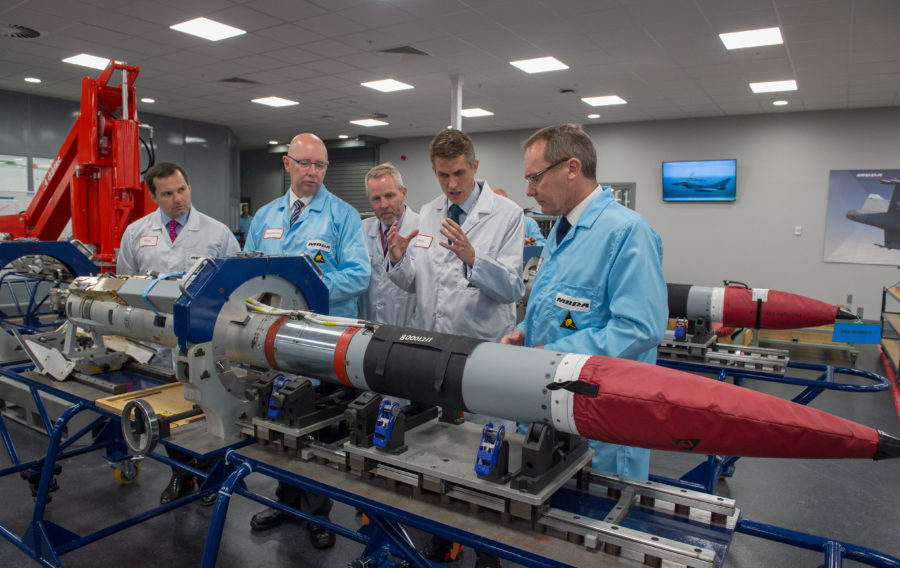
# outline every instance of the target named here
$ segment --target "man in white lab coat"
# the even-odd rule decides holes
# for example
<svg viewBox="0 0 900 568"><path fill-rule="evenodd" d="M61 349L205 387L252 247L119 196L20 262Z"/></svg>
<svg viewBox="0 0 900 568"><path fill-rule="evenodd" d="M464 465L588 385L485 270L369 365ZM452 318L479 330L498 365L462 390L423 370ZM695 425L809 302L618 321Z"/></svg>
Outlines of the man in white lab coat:
<svg viewBox="0 0 900 568"><path fill-rule="evenodd" d="M221 258L232 255L240 250L237 240L227 226L193 208L191 202L191 189L186 171L179 165L162 161L148 169L144 176L152 199L160 208L128 226L122 236L116 266L117 275L134 275L153 271L164 275L187 271L199 257ZM160 497L160 503L164 504L186 495L197 482L193 476L173 467L172 477ZM187 453L167 447L167 454L173 459L205 469L212 463L199 463ZM202 498L204 504L214 504L216 493Z"/></svg>
<svg viewBox="0 0 900 568"><path fill-rule="evenodd" d="M232 255L240 250L237 240L227 226L193 208L191 201L191 189L186 172L182 167L173 163L163 162L150 167L144 177L153 201L159 206L157 210L132 223L126 228L121 240L116 269L117 273L127 275L140 274L151 270L164 274L186 271L200 257L218 258Z"/></svg>
<svg viewBox="0 0 900 568"><path fill-rule="evenodd" d="M433 169L444 193L420 209L419 229L405 234L395 226L388 233L390 263L389 278L400 287L416 294L416 308L411 324L415 328L497 341L515 326L515 302L525 293L522 278L522 245L524 238L524 221L522 211L515 203L494 194L486 182L475 178L478 166L472 142L468 135L455 129L445 129L430 142L430 154Z"/></svg>
<svg viewBox="0 0 900 568"><path fill-rule="evenodd" d="M470 136L458 130L446 129L436 135L429 145L432 167L444 193L420 208L419 230L404 234L395 224L388 233L389 277L400 287L416 293L416 307L411 327L496 341L512 330L515 324L515 302L525 293L522 278L522 250L524 238L524 220L522 210L512 201L495 194L484 180L475 180L478 164ZM421 553L430 560L447 561L455 556L453 542L435 536ZM491 568L501 566L498 558L477 550L476 568Z"/></svg>
<svg viewBox="0 0 900 568"><path fill-rule="evenodd" d="M365 175L366 194L375 215L363 221L363 227L370 259L372 274L367 292L359 297L359 311L361 319L400 326L409 326L416 303L415 295L400 288L389 279L387 272L387 234L393 224L397 223L400 234L406 234L418 228L419 215L406 206L407 191L398 168L388 162L374 167Z"/></svg>

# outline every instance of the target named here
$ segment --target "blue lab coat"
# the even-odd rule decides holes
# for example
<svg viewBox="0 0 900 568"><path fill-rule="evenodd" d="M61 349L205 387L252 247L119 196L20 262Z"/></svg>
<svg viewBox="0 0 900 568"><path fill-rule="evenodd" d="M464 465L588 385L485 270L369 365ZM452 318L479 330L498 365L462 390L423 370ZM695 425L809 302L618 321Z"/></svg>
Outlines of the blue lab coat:
<svg viewBox="0 0 900 568"><path fill-rule="evenodd" d="M541 232L538 224L535 219L526 214L524 217L525 219L525 239L532 237L536 240L533 246L545 246L546 241Z"/></svg>
<svg viewBox="0 0 900 568"><path fill-rule="evenodd" d="M657 233L639 214L616 203L611 191L602 191L591 203L558 246L555 227L551 230L542 254L543 259L534 281L525 318L517 327L525 330L525 346L544 346L555 351L619 357L655 364L656 348L663 338L668 318L667 291L662 269L662 243ZM595 453L592 469L614 472L634 477L647 478L649 466L649 450L592 442Z"/></svg>
<svg viewBox="0 0 900 568"><path fill-rule="evenodd" d="M328 289L330 315L357 318L357 297L367 290L371 274L367 249L361 221L356 209L332 194L322 185L309 204L305 207L294 226L290 226L289 190L285 195L270 202L257 211L247 235L244 250L258 250L267 255L298 255L307 253L323 271L323 280Z"/></svg>

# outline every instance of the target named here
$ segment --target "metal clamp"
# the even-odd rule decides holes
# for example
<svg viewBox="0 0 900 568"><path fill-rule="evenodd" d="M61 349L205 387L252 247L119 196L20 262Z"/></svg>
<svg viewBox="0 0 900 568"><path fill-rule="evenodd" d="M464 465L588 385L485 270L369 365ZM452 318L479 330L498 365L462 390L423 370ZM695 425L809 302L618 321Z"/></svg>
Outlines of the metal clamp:
<svg viewBox="0 0 900 568"><path fill-rule="evenodd" d="M390 401L386 399L382 401L376 421L373 443L376 447L384 448L389 444L396 419L399 414L399 403Z"/></svg>
<svg viewBox="0 0 900 568"><path fill-rule="evenodd" d="M488 422L483 428L481 441L479 447L476 458L475 471L479 476L485 476L490 475L497 463L502 443L505 437L505 426L501 425L495 430L492 422Z"/></svg>
<svg viewBox="0 0 900 568"><path fill-rule="evenodd" d="M278 393L288 384L289 380L283 376L279 376L273 381L271 394L269 398L267 417L272 420L278 419L284 406L284 396Z"/></svg>
<svg viewBox="0 0 900 568"><path fill-rule="evenodd" d="M189 299L193 298L188 292L186 288L189 283L199 272L204 265L208 263L214 263L214 259L207 257L202 257L195 263L187 273L183 276L179 282L179 288L182 294Z"/></svg>

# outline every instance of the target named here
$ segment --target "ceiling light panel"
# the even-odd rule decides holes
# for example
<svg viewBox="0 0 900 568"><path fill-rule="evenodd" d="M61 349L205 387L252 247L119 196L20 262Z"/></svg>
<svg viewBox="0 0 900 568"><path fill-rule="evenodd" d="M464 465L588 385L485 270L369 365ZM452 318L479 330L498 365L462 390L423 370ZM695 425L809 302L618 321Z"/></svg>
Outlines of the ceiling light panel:
<svg viewBox="0 0 900 568"><path fill-rule="evenodd" d="M553 57L548 56L539 58L524 60L511 61L510 64L528 73L539 73L560 70L564 70L569 68L566 64Z"/></svg>
<svg viewBox="0 0 900 568"><path fill-rule="evenodd" d="M62 61L68 63L78 65L95 69L102 70L106 68L110 61L110 59L91 55L83 53L63 59Z"/></svg>
<svg viewBox="0 0 900 568"><path fill-rule="evenodd" d="M170 26L171 29L206 39L212 41L216 41L245 34L245 30L234 27L202 17Z"/></svg>
<svg viewBox="0 0 900 568"><path fill-rule="evenodd" d="M609 95L607 96L587 97L580 99L584 102L592 106L604 106L626 104L627 101L616 95Z"/></svg>
<svg viewBox="0 0 900 568"><path fill-rule="evenodd" d="M466 118L492 116L494 115L494 113L485 109L479 108L471 108L467 109L461 109L461 115Z"/></svg>
<svg viewBox="0 0 900 568"><path fill-rule="evenodd" d="M391 92L410 89L414 89L414 86L392 79L381 80L361 83L362 86L383 92Z"/></svg>
<svg viewBox="0 0 900 568"><path fill-rule="evenodd" d="M762 93L788 91L794 91L798 88L795 80L783 80L779 81L775 81L751 83L749 85L753 93Z"/></svg>
<svg viewBox="0 0 900 568"><path fill-rule="evenodd" d="M779 27L767 28L719 34L720 39L728 50L771 45L778 45L783 44L783 39Z"/></svg>
<svg viewBox="0 0 900 568"><path fill-rule="evenodd" d="M269 96L271 97L258 98L251 101L252 102L269 106L276 107L282 107L296 105L300 102L281 98L282 97Z"/></svg>
<svg viewBox="0 0 900 568"><path fill-rule="evenodd" d="M382 121L374 119L362 119L358 120L354 120L350 121L350 123L362 126L369 127L388 125L389 123Z"/></svg>

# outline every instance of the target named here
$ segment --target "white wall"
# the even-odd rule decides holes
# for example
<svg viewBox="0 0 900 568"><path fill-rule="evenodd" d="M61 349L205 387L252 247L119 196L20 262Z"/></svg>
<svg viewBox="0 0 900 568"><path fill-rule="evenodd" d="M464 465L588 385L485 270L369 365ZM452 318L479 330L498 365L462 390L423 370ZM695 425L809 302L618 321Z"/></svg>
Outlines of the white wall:
<svg viewBox="0 0 900 568"><path fill-rule="evenodd" d="M789 291L833 303L845 303L848 294L853 294L853 307L864 307L866 318L877 319L880 309L881 287L900 280L897 267L823 262L823 250L829 171L833 169L900 169L900 107L846 111L814 112L616 124L586 127L598 149L598 178L605 182L637 182L636 207L661 234L665 249L664 269L669 282L719 286L724 279L743 281L752 286ZM738 163L737 201L733 203L664 203L661 199L661 161L736 158ZM536 205L525 195L520 144L531 131L472 134L480 164L478 174L495 187L501 187L524 208ZM428 164L427 137L393 140L381 148L381 159L397 164L409 190L409 204L416 209L441 191ZM794 226L802 226L802 236L794 236Z"/></svg>

